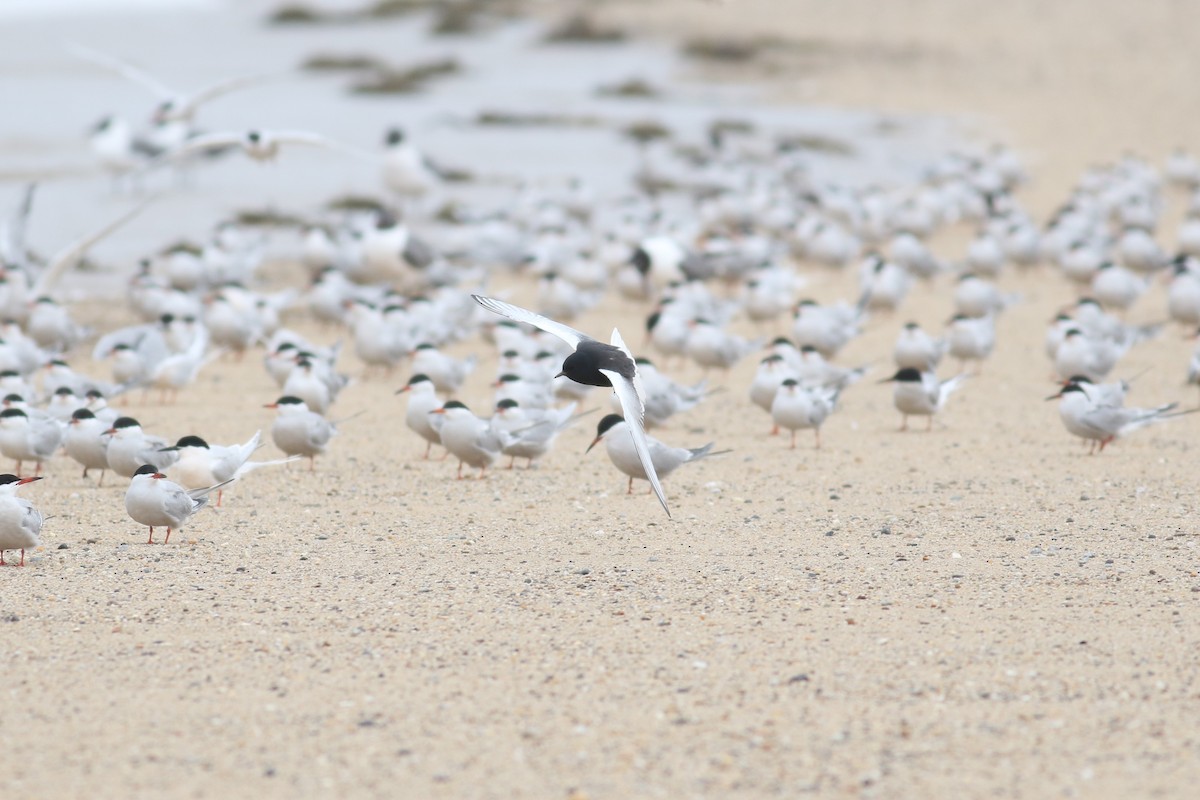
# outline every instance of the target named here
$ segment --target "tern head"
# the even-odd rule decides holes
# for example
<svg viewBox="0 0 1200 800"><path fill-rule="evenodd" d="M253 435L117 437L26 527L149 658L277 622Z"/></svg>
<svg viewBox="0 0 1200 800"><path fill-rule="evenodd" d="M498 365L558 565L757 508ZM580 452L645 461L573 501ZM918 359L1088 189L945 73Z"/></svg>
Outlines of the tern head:
<svg viewBox="0 0 1200 800"><path fill-rule="evenodd" d="M86 420L91 419L95 419L93 412L85 408L81 408L74 411L68 424L77 425Z"/></svg>
<svg viewBox="0 0 1200 800"><path fill-rule="evenodd" d="M640 246L635 248L629 259L629 264L635 267L640 274L645 275L649 272L651 265L651 260L649 255L644 248Z"/></svg>
<svg viewBox="0 0 1200 800"><path fill-rule="evenodd" d="M135 431L141 429L140 423L135 419L131 417L120 417L114 421L111 427L105 431L106 434L113 435L126 431Z"/></svg>
<svg viewBox="0 0 1200 800"><path fill-rule="evenodd" d="M158 471L154 466L147 464L138 468L135 472L133 478L135 479L139 476L147 475L156 480L165 478L166 476Z"/></svg>
<svg viewBox="0 0 1200 800"><path fill-rule="evenodd" d="M287 396L282 396L273 403L264 405L265 408L273 408L281 410L307 410L307 405L300 398L289 395Z"/></svg>
<svg viewBox="0 0 1200 800"><path fill-rule="evenodd" d="M430 414L439 414L443 415L460 412L470 413L469 408L462 402L456 400L452 400L445 403L441 408L432 410Z"/></svg>
<svg viewBox="0 0 1200 800"><path fill-rule="evenodd" d="M625 422L621 416L616 414L609 414L600 420L597 427L597 435L585 451L585 453L589 452L593 447L603 439L606 434L616 426Z"/></svg>
<svg viewBox="0 0 1200 800"><path fill-rule="evenodd" d="M200 437L191 435L180 438L174 446L160 448L159 452L177 451L184 448L193 447L205 449L209 449L208 443Z"/></svg>
<svg viewBox="0 0 1200 800"><path fill-rule="evenodd" d="M897 371L892 377L879 381L878 383L898 382L899 383L918 383L922 382L922 374L918 369L911 367L906 367Z"/></svg>
<svg viewBox="0 0 1200 800"><path fill-rule="evenodd" d="M25 423L27 420L27 414L22 410L18 408L7 408L0 412L0 427L10 427Z"/></svg>
<svg viewBox="0 0 1200 800"><path fill-rule="evenodd" d="M1067 396L1072 393L1080 393L1086 396L1086 392L1080 384L1073 382L1067 382L1059 392L1043 399L1047 401L1061 398Z"/></svg>
<svg viewBox="0 0 1200 800"><path fill-rule="evenodd" d="M0 486L8 486L13 485L18 486L41 480L44 476L29 477L23 478L10 473L0 474Z"/></svg>
<svg viewBox="0 0 1200 800"><path fill-rule="evenodd" d="M431 380L425 373L417 373L412 376L404 387L396 391L396 394L404 393L424 384L433 385Z"/></svg>

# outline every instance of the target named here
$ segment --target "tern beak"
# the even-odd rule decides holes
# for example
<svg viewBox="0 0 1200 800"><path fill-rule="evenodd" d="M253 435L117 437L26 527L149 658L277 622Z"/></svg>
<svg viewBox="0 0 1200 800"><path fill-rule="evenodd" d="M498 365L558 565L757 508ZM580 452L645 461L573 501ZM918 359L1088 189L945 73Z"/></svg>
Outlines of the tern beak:
<svg viewBox="0 0 1200 800"><path fill-rule="evenodd" d="M411 387L407 385L395 391L394 394L397 395L409 391Z"/></svg>
<svg viewBox="0 0 1200 800"><path fill-rule="evenodd" d="M17 485L22 485L41 480L46 476L37 476L33 477L22 478L18 480Z"/></svg>
<svg viewBox="0 0 1200 800"><path fill-rule="evenodd" d="M272 403L270 404L264 404L263 408L271 408L273 409L278 407L278 403Z"/></svg>
<svg viewBox="0 0 1200 800"><path fill-rule="evenodd" d="M1055 394L1044 398L1044 401L1049 401L1063 397L1062 396L1062 391Z"/></svg>
<svg viewBox="0 0 1200 800"><path fill-rule="evenodd" d="M890 377L874 382L877 384L883 384L896 381L894 377Z"/></svg>
<svg viewBox="0 0 1200 800"><path fill-rule="evenodd" d="M157 452L167 452L178 451L180 448L177 446L170 446L168 447L160 448Z"/></svg>
<svg viewBox="0 0 1200 800"><path fill-rule="evenodd" d="M555 375L554 378L556 379L560 377L566 377L565 372L561 371Z"/></svg>
<svg viewBox="0 0 1200 800"><path fill-rule="evenodd" d="M433 414L440 414L444 415L446 412L444 408L439 408L433 410L428 413Z"/></svg>
<svg viewBox="0 0 1200 800"><path fill-rule="evenodd" d="M585 454L590 452L593 447L602 440L603 436L597 436L591 443L585 451Z"/></svg>

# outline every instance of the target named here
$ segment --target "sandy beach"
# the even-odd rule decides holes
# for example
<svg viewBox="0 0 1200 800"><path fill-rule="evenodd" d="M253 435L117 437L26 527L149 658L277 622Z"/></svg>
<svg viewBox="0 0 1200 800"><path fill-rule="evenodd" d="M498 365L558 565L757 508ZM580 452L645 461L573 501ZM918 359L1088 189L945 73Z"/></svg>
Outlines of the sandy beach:
<svg viewBox="0 0 1200 800"><path fill-rule="evenodd" d="M1004 273L1000 285L1021 300L998 320L996 350L925 433L923 420L901 433L887 378L895 332L909 318L936 330L952 313L947 276L917 288L898 315L877 314L837 361L872 368L823 427L820 451L805 434L794 451L746 396L756 358L711 379L727 388L655 434L671 444L732 450L683 468L664 481L674 516L668 519L643 483L633 496L593 439L598 413L569 428L537 470L490 469L485 480L454 480L455 460L422 460L423 443L402 424L404 370L370 377L351 354L341 364L355 379L330 416L347 421L312 473L303 463L255 472L163 546L149 546L122 506L126 481L108 476L100 488L63 457L48 464L48 479L21 491L50 518L24 569L1 569L0 797L15 798L167 797L638 798L646 797L1189 798L1200 779L1200 584L1194 473L1200 413L1141 431L1093 457L1059 423L1042 340L1047 322L1076 292L1046 268ZM1135 152L1158 164L1175 145L1197 146L1200 7L1171 2L955 3L950 2L671 1L601 3L596 18L672 48L687 38L736 35L809 43L765 64L688 64L690 80L756 81L775 102L951 117L982 142L1003 141L1024 157L1031 180L1016 196L1044 221L1085 166ZM221 358L172 406L132 395L118 404L152 431L231 444L271 425L277 389L254 350L243 360ZM1131 404L1197 403L1183 377L1194 342L1173 326L1120 361L1120 376L1137 376ZM649 309L610 295L573 324L602 338L616 324L634 345ZM450 349L482 357L460 398L474 409L487 408L497 357L477 336ZM807 294L823 301L856 294L855 272L808 269ZM74 306L79 320L102 330L136 321L130 311L86 300ZM1129 314L1131 322L1162 320L1165 290L1159 281ZM972 230L963 224L934 239L934 251L959 259ZM340 336L297 310L285 322L322 343ZM488 290L532 302L531 281L503 275ZM1160 237L1170 248L1185 196L1170 192ZM302 267L278 262L267 273L269 286L299 284ZM83 345L71 360L103 375ZM696 382L702 373L690 363L672 374ZM351 167L333 191L354 185Z"/></svg>

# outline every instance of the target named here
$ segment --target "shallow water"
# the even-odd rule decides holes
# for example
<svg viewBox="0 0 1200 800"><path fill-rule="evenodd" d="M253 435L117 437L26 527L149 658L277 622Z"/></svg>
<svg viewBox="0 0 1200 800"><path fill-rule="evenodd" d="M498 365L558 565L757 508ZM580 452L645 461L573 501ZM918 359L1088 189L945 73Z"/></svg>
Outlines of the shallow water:
<svg viewBox="0 0 1200 800"><path fill-rule="evenodd" d="M274 79L215 100L197 116L207 130L310 129L359 148L375 150L385 128L400 123L435 159L482 176L532 180L581 177L600 198L627 193L641 154L619 130L634 121L654 120L670 128L679 140L700 142L709 123L718 118L744 119L762 130L815 135L849 143L853 157L812 153L809 169L819 179L857 184L912 179L955 138L949 122L935 118L882 118L874 113L770 105L750 86L705 83L689 78L689 64L666 46L652 43L545 45L540 25L531 21L507 22L478 35L430 37L425 14L370 24L270 27L262 21L273 4L231 4L202 0L57 0L53 3L7 7L7 46L0 54L4 107L18 111L0 116L0 205L14 208L25 180L41 179L29 241L40 252L50 252L106 222L137 199L114 191L110 180L95 168L84 132L107 113L136 121L148 116L154 98L145 88L68 54L63 42L74 41L137 63L169 85L191 90L230 76L270 73ZM266 165L235 156L197 169L184 186L164 173L148 176L146 189L168 191L142 216L95 249L95 259L126 272L138 257L182 237L200 239L220 218L239 209L267 207L312 217L332 195L381 193L377 166L331 151L297 149ZM300 73L295 67L314 53L369 54L400 66L452 56L464 66L460 74L434 80L424 92L409 95L357 96L348 93L349 73ZM599 119L596 127L482 127L471 123L480 111L561 114ZM637 77L664 91L654 99L598 97L597 88ZM291 237L276 237L282 249L291 245ZM96 291L98 281L75 284Z"/></svg>

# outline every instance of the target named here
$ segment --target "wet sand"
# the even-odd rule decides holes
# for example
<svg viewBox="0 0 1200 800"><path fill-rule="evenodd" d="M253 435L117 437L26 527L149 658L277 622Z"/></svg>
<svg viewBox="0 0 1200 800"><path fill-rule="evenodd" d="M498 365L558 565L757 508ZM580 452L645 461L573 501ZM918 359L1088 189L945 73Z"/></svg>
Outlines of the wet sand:
<svg viewBox="0 0 1200 800"><path fill-rule="evenodd" d="M332 416L351 417L313 474L298 465L254 473L167 545L151 547L122 509L123 481L97 488L63 460L49 465L49 479L22 491L48 514L44 548L4 574L0 792L6 797L798 797L1188 797L1200 776L1195 665L1200 661L1194 461L1200 414L1141 432L1093 458L1060 427L1041 343L1045 322L1074 292L1055 275L1008 273L1002 283L1023 301L1000 319L996 353L952 400L932 431L900 432L884 377L896 328L911 317L934 329L951 313L946 281L916 291L899 317L877 316L840 361L875 365L826 424L820 452L803 436L793 452L746 397L752 362L719 379L729 388L657 435L690 447L713 440L734 452L687 466L664 481L675 517L668 521L651 495L630 495L601 450L583 457L596 417L568 430L538 470L491 470L485 480L455 481L453 461L421 461L422 443L403 426L396 390L408 374L363 379L345 391ZM1197 56L1181 47L1183 6L1156 3L1131 20L1123 3L1066 4L1045 20L1031 2L1003 15L978 2L952 14L937 3L905 4L911 16L858 5L730 3L614 6L613 19L644 21L649 33L780 30L942 52L949 62L921 58L831 64L790 89L794 100L967 115L1029 155L1034 181L1020 196L1041 212L1053 207L1080 166L1131 150L1158 157L1196 127L1187 99ZM253 357L216 362L175 406L125 404L151 431L230 443L270 425L275 388ZM1131 404L1197 399L1182 378L1192 344L1173 329L1123 359L1118 372L1138 377ZM646 310L609 299L577 322L584 331L638 330ZM462 399L482 410L495 359L474 339L453 349L485 356ZM853 293L853 275L813 271L809 293L821 300ZM1138 322L1161 318L1164 292L1158 285L1130 314ZM960 254L968 230L938 238L939 253ZM325 342L337 337L299 316L287 322ZM106 327L121 321L95 303L80 313ZM529 300L528 284L499 280L493 288Z"/></svg>

